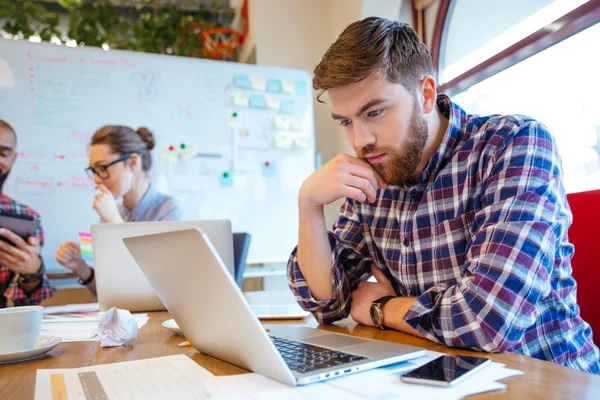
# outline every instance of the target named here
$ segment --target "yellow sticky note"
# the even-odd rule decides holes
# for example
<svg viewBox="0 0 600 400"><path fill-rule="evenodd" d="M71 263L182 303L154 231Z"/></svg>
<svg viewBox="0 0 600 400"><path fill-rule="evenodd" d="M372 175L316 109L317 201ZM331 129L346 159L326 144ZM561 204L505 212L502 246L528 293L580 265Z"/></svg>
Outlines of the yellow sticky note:
<svg viewBox="0 0 600 400"><path fill-rule="evenodd" d="M280 99L276 96L265 96L266 104L266 105L268 109L279 110L280 108Z"/></svg>
<svg viewBox="0 0 600 400"><path fill-rule="evenodd" d="M274 136L274 143L275 147L282 149L289 149L293 146L294 141L291 135L284 133L279 133L275 135Z"/></svg>
<svg viewBox="0 0 600 400"><path fill-rule="evenodd" d="M248 93L244 92L234 92L233 95L232 101L235 106L242 107L246 108L249 107L249 97Z"/></svg>
<svg viewBox="0 0 600 400"><path fill-rule="evenodd" d="M255 76L250 77L251 83L251 88L254 90L261 91L265 91L266 89L266 79L263 77Z"/></svg>
<svg viewBox="0 0 600 400"><path fill-rule="evenodd" d="M304 119L302 118L294 118L291 123L291 129L294 131L302 131L304 127Z"/></svg>
<svg viewBox="0 0 600 400"><path fill-rule="evenodd" d="M294 94L296 93L295 82L290 80L282 80L282 89L284 93L290 94Z"/></svg>
<svg viewBox="0 0 600 400"><path fill-rule="evenodd" d="M241 128L242 124L242 119L238 112L234 111L235 112L231 112L228 114L227 123L227 127L232 128Z"/></svg>
<svg viewBox="0 0 600 400"><path fill-rule="evenodd" d="M274 125L277 130L289 130L290 124L291 123L290 118L285 116L278 115L274 117Z"/></svg>
<svg viewBox="0 0 600 400"><path fill-rule="evenodd" d="M307 148L308 146L308 141L306 137L304 136L296 136L294 139L294 143L296 147L301 148Z"/></svg>
<svg viewBox="0 0 600 400"><path fill-rule="evenodd" d="M172 163L176 163L179 159L179 149L173 146L165 146L162 151L160 155L160 159L165 162Z"/></svg>
<svg viewBox="0 0 600 400"><path fill-rule="evenodd" d="M184 149L180 150L180 156L181 160L187 160L193 158L198 154L194 145L187 145Z"/></svg>

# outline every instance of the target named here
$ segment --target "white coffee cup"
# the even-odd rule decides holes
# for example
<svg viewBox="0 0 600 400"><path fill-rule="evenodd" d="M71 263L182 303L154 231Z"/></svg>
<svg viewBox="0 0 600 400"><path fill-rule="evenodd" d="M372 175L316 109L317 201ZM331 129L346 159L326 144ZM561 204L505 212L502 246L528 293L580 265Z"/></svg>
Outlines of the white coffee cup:
<svg viewBox="0 0 600 400"><path fill-rule="evenodd" d="M0 354L32 349L41 332L43 317L43 306L21 306L16 307L0 309Z"/></svg>

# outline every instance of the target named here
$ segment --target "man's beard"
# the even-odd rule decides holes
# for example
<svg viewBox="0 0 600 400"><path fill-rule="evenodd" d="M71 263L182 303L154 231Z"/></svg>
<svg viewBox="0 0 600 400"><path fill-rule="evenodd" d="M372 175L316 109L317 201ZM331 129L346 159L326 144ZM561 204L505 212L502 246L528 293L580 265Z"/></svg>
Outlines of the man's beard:
<svg viewBox="0 0 600 400"><path fill-rule="evenodd" d="M11 170L10 169L5 172L0 170L1 175L0 176L0 193L4 193L3 189L5 181L6 181L8 177Z"/></svg>
<svg viewBox="0 0 600 400"><path fill-rule="evenodd" d="M401 184L407 181L415 171L422 158L428 134L428 129L427 122L416 103L414 103L409 129L410 141L403 148L399 150L389 147L377 147L369 145L361 149L357 152L357 157L367 162L369 161L364 157L369 154L373 154L386 153L388 159L383 163L375 164L371 164L375 171L380 174L386 183L393 185Z"/></svg>

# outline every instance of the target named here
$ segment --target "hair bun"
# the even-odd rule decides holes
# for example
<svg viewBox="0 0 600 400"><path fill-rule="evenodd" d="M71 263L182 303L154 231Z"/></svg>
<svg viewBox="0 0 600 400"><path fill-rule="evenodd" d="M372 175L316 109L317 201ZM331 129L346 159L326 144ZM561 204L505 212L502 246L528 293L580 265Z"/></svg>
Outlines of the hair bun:
<svg viewBox="0 0 600 400"><path fill-rule="evenodd" d="M155 139L153 133L148 129L144 127L139 127L136 131L137 135L138 133L142 139L146 144L148 150L152 150L155 146Z"/></svg>

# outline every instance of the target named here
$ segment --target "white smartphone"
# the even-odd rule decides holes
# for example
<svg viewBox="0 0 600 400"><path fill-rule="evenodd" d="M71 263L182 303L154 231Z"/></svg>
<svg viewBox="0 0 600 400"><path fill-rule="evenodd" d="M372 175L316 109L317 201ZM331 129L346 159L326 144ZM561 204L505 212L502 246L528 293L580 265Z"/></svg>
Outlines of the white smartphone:
<svg viewBox="0 0 600 400"><path fill-rule="evenodd" d="M444 355L400 377L403 382L438 386L445 387L451 387L464 380L468 377L479 371L491 363L491 359L471 356L462 356Z"/></svg>

